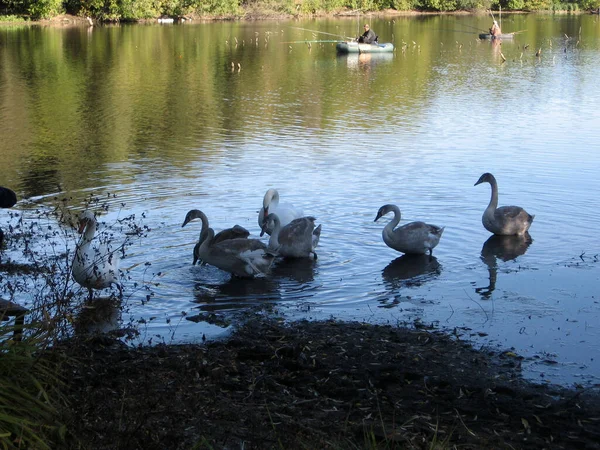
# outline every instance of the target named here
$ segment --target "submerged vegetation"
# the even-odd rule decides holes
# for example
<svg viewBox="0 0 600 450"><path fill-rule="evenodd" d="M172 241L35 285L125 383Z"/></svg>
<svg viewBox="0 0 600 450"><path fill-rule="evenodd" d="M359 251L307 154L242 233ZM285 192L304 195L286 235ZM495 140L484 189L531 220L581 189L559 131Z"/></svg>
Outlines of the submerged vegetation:
<svg viewBox="0 0 600 450"><path fill-rule="evenodd" d="M341 13L353 11L368 12L426 12L483 11L500 8L505 11L567 11L594 10L600 8L600 0L408 0L155 0L0 0L0 19L13 21L17 18L24 17L32 20L47 19L66 13L101 21L141 21L162 17L191 18L195 17L225 19L284 17L298 17Z"/></svg>

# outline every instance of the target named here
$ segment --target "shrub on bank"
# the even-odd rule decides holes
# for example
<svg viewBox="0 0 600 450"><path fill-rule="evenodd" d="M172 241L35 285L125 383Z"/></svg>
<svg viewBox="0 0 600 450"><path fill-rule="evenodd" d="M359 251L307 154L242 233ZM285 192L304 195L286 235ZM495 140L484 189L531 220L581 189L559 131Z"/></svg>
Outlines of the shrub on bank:
<svg viewBox="0 0 600 450"><path fill-rule="evenodd" d="M73 280L72 269L76 244L80 237L75 232L76 217L67 205L67 199L61 199L55 208L11 213L7 226L2 223L6 236L6 246L0 247L0 318L17 315L22 318L4 322L0 321L0 449L51 449L61 447L69 433L60 416L70 407L66 403L62 353L56 344L73 335L76 328L86 328L86 312L99 308L100 299L96 298L92 304L85 304L86 290ZM103 242L125 239L123 246L146 233L132 215L117 219L114 225L104 227L105 233L98 237ZM97 197L91 196L83 206L96 211L106 211L109 205ZM125 308L125 303L119 301L118 308Z"/></svg>
<svg viewBox="0 0 600 450"><path fill-rule="evenodd" d="M583 10L595 10L600 8L600 0L579 0L575 1L545 0L241 0L46 0L0 0L0 14L6 17L27 16L34 20L54 17L65 12L102 21L135 21L158 18L162 16L179 17L190 15L237 18L242 17L266 17L274 15L304 16L343 10L362 11L381 11L389 9L400 11L429 11L433 12L462 11L483 11L500 7L505 11L562 11L575 12Z"/></svg>

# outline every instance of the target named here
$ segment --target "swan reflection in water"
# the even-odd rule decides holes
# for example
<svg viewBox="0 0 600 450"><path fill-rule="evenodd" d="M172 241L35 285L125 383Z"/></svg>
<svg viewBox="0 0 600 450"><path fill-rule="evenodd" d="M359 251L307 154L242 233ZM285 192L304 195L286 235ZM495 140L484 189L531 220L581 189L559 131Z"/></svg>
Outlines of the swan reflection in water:
<svg viewBox="0 0 600 450"><path fill-rule="evenodd" d="M357 69L365 71L369 71L378 64L383 64L392 62L394 57L394 53L357 53L355 54L338 54L337 57L339 61L345 61L349 69L355 70Z"/></svg>
<svg viewBox="0 0 600 450"><path fill-rule="evenodd" d="M98 334L107 333L118 329L120 325L121 315L121 303L118 299L112 298L98 298L91 301L87 301L82 305L82 309L76 317L73 323L75 332L79 334Z"/></svg>
<svg viewBox="0 0 600 450"><path fill-rule="evenodd" d="M202 305L201 309L207 311L228 310L242 308L247 308L250 304L268 301L277 301L281 299L279 291L279 283L270 276L268 277L245 278L233 277L224 283L220 282L202 282L196 283L194 293L194 302Z"/></svg>
<svg viewBox="0 0 600 450"><path fill-rule="evenodd" d="M437 258L429 255L422 255L404 254L391 262L382 270L382 279L394 287L404 286L405 287L416 287L437 277L441 274L442 267Z"/></svg>
<svg viewBox="0 0 600 450"><path fill-rule="evenodd" d="M498 264L498 260L506 262L514 260L525 253L533 241L529 233L527 231L522 235L513 235L509 236L495 235L491 236L484 244L481 251L481 260L487 265L489 274L489 285L485 287L476 288L476 292L480 294L484 299L489 299L495 289L497 277Z"/></svg>
<svg viewBox="0 0 600 450"><path fill-rule="evenodd" d="M194 302L200 304L200 310L205 312L228 311L246 309L253 304L258 304L266 302L278 302L282 300L281 289L286 288L292 289L298 285L303 286L312 282L314 279L317 262L307 258L298 258L296 259L280 259L275 262L267 276L251 278L229 277L224 271L222 277L207 274L203 276L203 280L196 283L194 293ZM214 269L204 269L212 272Z"/></svg>
<svg viewBox="0 0 600 450"><path fill-rule="evenodd" d="M278 279L288 279L300 283L308 283L314 280L316 260L307 258L292 258L286 259L278 260L271 269L271 275Z"/></svg>

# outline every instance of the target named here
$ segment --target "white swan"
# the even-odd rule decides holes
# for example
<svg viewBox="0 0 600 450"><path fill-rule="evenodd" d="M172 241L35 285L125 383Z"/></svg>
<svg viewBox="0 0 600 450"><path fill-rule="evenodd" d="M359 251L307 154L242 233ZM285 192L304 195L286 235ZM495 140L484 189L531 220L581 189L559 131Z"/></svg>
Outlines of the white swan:
<svg viewBox="0 0 600 450"><path fill-rule="evenodd" d="M375 219L375 221L390 212L394 212L394 217L384 228L382 233L383 241L391 248L400 252L408 254L427 254L432 255L432 251L438 244L444 229L444 228L418 221L409 223L398 228L394 229L400 221L401 215L399 208L395 205L391 204L386 204L379 209Z"/></svg>
<svg viewBox="0 0 600 450"><path fill-rule="evenodd" d="M193 251L193 266L199 261L199 247L206 238L209 226L208 218L203 212L197 209L192 209L186 215L182 227L194 219L200 218L202 222L202 226L199 237L199 240L196 244ZM225 229L216 234L213 239L213 243L217 243L224 240L241 238L242 239L247 238L250 234L248 230L238 225L234 225L234 227Z"/></svg>
<svg viewBox="0 0 600 450"><path fill-rule="evenodd" d="M269 241L268 250L283 257L298 258L307 257L317 259L317 255L315 249L319 242L321 230L321 224L315 229L315 218L309 216L292 220L290 223L282 227L278 216L274 213L270 213L267 217L263 225L261 237L269 227L272 231Z"/></svg>
<svg viewBox="0 0 600 450"><path fill-rule="evenodd" d="M258 275L264 275L269 271L274 259L274 255L267 253L267 248L265 244L257 239L235 239L225 240L218 243L213 243L214 231L212 228L208 228L206 237L199 248L199 257L206 263L237 276L248 278Z"/></svg>
<svg viewBox="0 0 600 450"><path fill-rule="evenodd" d="M73 277L78 284L88 289L89 293L89 299L92 299L94 289L98 290L107 288L115 283L121 297L123 293L119 278L119 258L117 252L112 250L105 244L93 248L91 244L96 231L97 223L93 213L89 211L85 211L80 215L78 232L83 235L77 247L73 261L72 270Z"/></svg>
<svg viewBox="0 0 600 450"><path fill-rule="evenodd" d="M498 186L495 177L490 173L484 173L475 184L475 186L482 183L487 182L491 185L491 200L482 217L483 226L489 231L497 235L521 235L528 231L535 216L527 213L523 208L516 206L503 206L498 209Z"/></svg>
<svg viewBox="0 0 600 450"><path fill-rule="evenodd" d="M263 200L263 206L259 212L258 219L258 224L261 229L263 229L263 225L267 216L271 213L276 213L279 218L282 227L286 225L295 219L303 217L304 215L302 210L290 204L279 204L279 194L276 189L270 188L265 194ZM267 228L265 232L271 236L272 228Z"/></svg>

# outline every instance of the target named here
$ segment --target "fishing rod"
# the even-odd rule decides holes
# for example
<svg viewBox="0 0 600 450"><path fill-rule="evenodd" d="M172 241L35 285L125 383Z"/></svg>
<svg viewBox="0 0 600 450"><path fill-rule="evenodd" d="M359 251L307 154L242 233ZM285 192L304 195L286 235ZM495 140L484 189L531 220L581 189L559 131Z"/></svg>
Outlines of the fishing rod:
<svg viewBox="0 0 600 450"><path fill-rule="evenodd" d="M336 34L330 33L314 30L297 27L291 27L291 28L300 30L307 31L314 33L318 33L327 35L341 37L345 40L353 40L354 38Z"/></svg>
<svg viewBox="0 0 600 450"><path fill-rule="evenodd" d="M476 30L480 32L487 32L487 30L482 30L481 28L472 26L465 24L460 24L460 26L465 27L471 28Z"/></svg>
<svg viewBox="0 0 600 450"><path fill-rule="evenodd" d="M467 30L449 29L437 29L435 30L442 31L447 31L455 33L462 33L472 35L475 33L472 31ZM480 33L486 32L485 30L481 30L477 29Z"/></svg>

